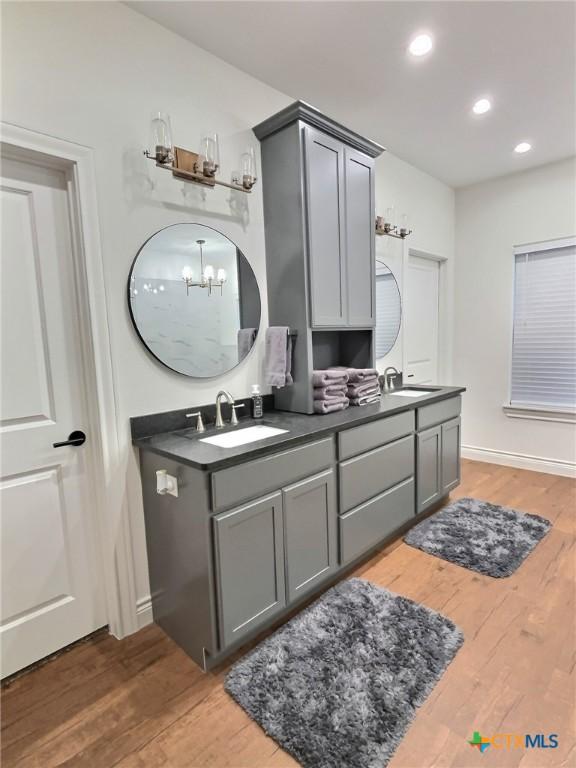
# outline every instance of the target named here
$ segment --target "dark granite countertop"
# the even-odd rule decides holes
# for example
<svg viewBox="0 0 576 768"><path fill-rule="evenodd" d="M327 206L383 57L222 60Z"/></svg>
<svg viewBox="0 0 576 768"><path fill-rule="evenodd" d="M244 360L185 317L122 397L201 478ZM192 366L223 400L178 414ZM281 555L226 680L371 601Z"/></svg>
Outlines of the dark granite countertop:
<svg viewBox="0 0 576 768"><path fill-rule="evenodd" d="M190 428L163 432L149 436L135 437L132 444L143 450L147 450L205 471L212 471L253 459L280 449L288 449L296 445L325 437L343 430L446 399L464 392L464 387L419 387L428 391L435 389L431 394L413 398L383 394L379 404L357 407L350 407L345 411L324 415L309 415L272 410L266 410L262 419L241 418L239 426L217 430L212 426L201 434ZM286 433L232 448L223 448L209 443L201 442L201 438L236 430L257 424L262 424L288 430Z"/></svg>

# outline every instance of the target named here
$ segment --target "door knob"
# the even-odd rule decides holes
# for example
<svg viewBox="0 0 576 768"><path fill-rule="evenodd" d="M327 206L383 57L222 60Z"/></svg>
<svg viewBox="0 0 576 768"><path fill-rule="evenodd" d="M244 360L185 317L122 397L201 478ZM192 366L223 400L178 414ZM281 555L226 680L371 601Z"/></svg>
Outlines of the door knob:
<svg viewBox="0 0 576 768"><path fill-rule="evenodd" d="M74 430L76 431L71 432L67 440L61 442L57 442L53 444L54 448L69 446L81 446L86 441L86 437L85 433L79 430Z"/></svg>

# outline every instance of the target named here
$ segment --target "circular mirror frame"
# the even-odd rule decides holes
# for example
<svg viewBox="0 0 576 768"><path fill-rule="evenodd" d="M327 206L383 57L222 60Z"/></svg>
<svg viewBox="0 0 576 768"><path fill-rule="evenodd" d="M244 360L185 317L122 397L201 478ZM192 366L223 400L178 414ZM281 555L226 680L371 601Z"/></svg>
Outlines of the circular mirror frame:
<svg viewBox="0 0 576 768"><path fill-rule="evenodd" d="M245 260L251 271L257 288L260 306L259 311L259 320L257 330L257 336L260 331L262 316L262 306L260 286L254 270L250 262L234 241L222 232L208 225L195 222L179 222L161 228L150 235L141 245L132 261L128 274L126 294L129 312L132 325L139 339L146 351L153 359L172 372L190 379L206 380L217 378L233 370L250 357L256 343L254 343L248 353L232 367L220 372L204 376L195 376L175 369L155 354L145 341L138 327L132 308L131 281L137 261L142 251L155 236L167 229L183 225L200 226L212 231L223 237L231 243Z"/></svg>

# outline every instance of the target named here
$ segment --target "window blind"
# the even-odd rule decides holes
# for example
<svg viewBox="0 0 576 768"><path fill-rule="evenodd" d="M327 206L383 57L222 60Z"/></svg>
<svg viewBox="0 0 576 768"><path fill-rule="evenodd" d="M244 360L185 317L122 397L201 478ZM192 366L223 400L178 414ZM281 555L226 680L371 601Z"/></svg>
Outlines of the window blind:
<svg viewBox="0 0 576 768"><path fill-rule="evenodd" d="M541 406L554 409L576 409L576 241L563 241L561 245L551 243L515 250L515 274L512 361L511 404L522 406Z"/></svg>
<svg viewBox="0 0 576 768"><path fill-rule="evenodd" d="M376 316L375 339L375 358L380 359L388 353L394 344L398 334L399 318L399 309L398 288L394 277L389 271L387 274L376 274Z"/></svg>

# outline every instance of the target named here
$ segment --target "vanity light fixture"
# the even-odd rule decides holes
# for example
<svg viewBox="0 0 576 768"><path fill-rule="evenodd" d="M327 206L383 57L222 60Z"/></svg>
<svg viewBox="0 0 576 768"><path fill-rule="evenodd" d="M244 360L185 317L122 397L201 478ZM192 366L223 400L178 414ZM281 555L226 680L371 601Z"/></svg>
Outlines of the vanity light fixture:
<svg viewBox="0 0 576 768"><path fill-rule="evenodd" d="M399 226L394 223L394 207L386 208L386 213L384 217L380 216L376 216L376 224L375 231L377 235L386 235L400 239L404 239L414 231L409 228L409 217L405 213L400 216L400 224Z"/></svg>
<svg viewBox="0 0 576 768"><path fill-rule="evenodd" d="M163 283L159 283L156 279L156 286L151 282L144 282L142 285L142 290L146 293L158 294L159 292L161 293L165 291L165 286ZM133 299L138 296L139 292L136 286L136 279L133 274L130 280L130 298Z"/></svg>
<svg viewBox="0 0 576 768"><path fill-rule="evenodd" d="M151 148L144 150L144 156L155 162L157 167L171 171L175 178L204 185L209 187L222 186L249 194L257 181L256 170L255 153L253 148L249 148L241 157L240 162L242 170L232 175L231 184L216 178L220 166L218 134L214 133L204 136L201 143L201 151L198 153L173 145L172 140L170 118L168 114L159 112L153 115L151 125Z"/></svg>
<svg viewBox="0 0 576 768"><path fill-rule="evenodd" d="M203 257L203 245L207 242L203 239L196 240L200 250L200 280L196 282L193 278L193 269L187 264L182 270L182 279L185 283L188 296L190 287L208 288L208 295L212 295L212 289L219 287L222 295L223 286L226 281L227 277L225 269L219 268L216 275L213 266L209 265L204 266Z"/></svg>

